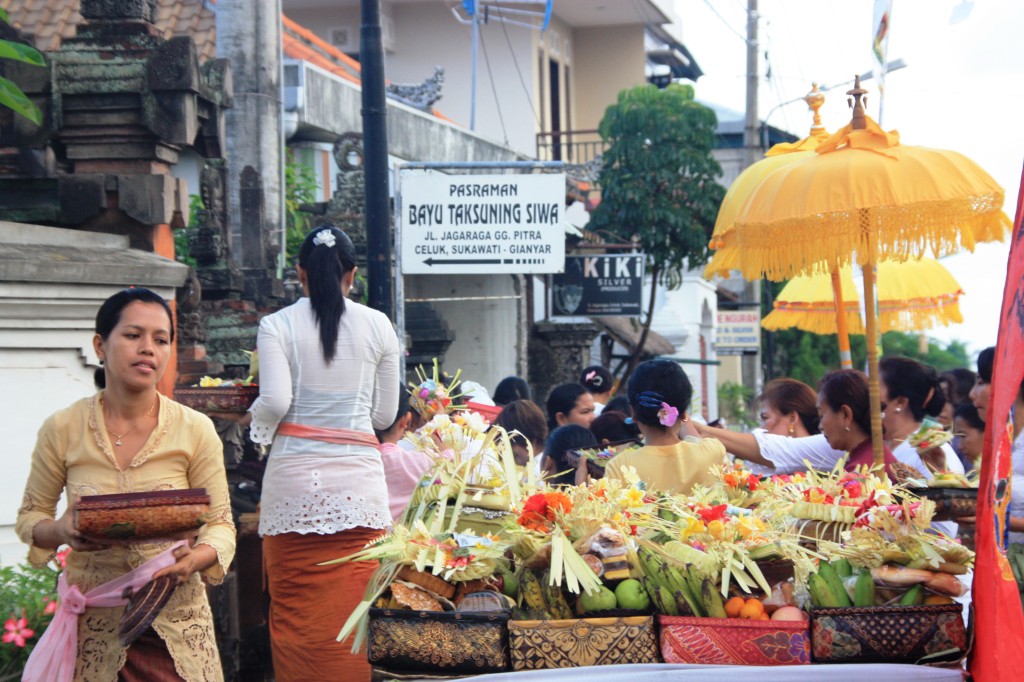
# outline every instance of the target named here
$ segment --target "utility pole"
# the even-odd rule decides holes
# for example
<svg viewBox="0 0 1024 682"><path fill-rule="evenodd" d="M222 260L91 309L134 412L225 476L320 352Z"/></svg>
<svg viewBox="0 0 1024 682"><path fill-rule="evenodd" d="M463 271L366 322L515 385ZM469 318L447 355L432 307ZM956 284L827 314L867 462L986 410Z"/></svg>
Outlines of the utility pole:
<svg viewBox="0 0 1024 682"><path fill-rule="evenodd" d="M362 107L365 191L365 214L367 234L368 286L368 300L369 306L384 313L394 322L391 245L392 239L389 198L389 175L382 37L381 32L379 0L361 0L360 58L362 81Z"/></svg>
<svg viewBox="0 0 1024 682"><path fill-rule="evenodd" d="M759 79L758 56L759 49L758 40L758 0L747 0L746 105L744 135L744 169L758 161L760 137L759 133L758 96ZM753 389L755 394L759 394L762 384L761 350L755 354L743 356L741 373L744 385ZM761 287L760 279L745 283L743 290L743 301L747 310L756 309L760 315Z"/></svg>

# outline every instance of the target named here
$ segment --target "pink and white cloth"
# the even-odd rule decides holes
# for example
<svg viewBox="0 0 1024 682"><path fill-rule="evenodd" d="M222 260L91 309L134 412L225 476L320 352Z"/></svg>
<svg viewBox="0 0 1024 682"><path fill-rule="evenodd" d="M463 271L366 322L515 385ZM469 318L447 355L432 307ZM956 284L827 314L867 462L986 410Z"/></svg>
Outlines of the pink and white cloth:
<svg viewBox="0 0 1024 682"><path fill-rule="evenodd" d="M150 581L155 573L176 563L173 551L188 543L181 541L123 576L99 586L82 595L77 585L68 585L65 572L60 575L58 581L58 592L59 606L53 619L29 657L22 676L22 682L71 682L74 676L77 650L78 618L89 607L113 607L126 605L129 601L123 594L135 592Z"/></svg>

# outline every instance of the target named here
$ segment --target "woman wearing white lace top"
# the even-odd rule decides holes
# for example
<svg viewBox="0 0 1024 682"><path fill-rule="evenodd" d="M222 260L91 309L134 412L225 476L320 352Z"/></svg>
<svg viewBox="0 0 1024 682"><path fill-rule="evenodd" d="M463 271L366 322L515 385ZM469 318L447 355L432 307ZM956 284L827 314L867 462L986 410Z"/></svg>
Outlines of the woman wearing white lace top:
<svg viewBox="0 0 1024 682"><path fill-rule="evenodd" d="M269 623L276 680L282 681L320 679L369 679L369 669L365 655L351 655L349 643L336 643L335 637L358 602L376 566L375 562L356 562L323 567L317 564L353 553L391 524L386 478L374 429L386 429L394 418L399 398L399 348L396 335L386 315L346 299L355 276L355 252L350 238L337 228L322 225L308 234L300 249L298 273L306 298L261 320L259 331L260 395L251 408L253 441L272 445L263 484L260 525L271 603Z"/></svg>

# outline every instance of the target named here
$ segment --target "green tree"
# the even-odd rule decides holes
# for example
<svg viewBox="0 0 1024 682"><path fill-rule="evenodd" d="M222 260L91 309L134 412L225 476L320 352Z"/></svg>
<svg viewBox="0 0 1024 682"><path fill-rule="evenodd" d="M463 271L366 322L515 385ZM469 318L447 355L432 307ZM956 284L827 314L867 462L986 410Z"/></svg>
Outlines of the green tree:
<svg viewBox="0 0 1024 682"><path fill-rule="evenodd" d="M6 78L0 77L0 105L8 108L30 120L38 126L42 121L42 114L38 107L26 96L18 86ZM45 65L45 61L41 53L34 48L26 44L0 39L0 58L18 61L41 67ZM0 18L5 24L10 24L9 14L4 9L0 7Z"/></svg>
<svg viewBox="0 0 1024 682"><path fill-rule="evenodd" d="M744 385L732 382L726 382L718 386L718 393L719 413L727 420L730 425L741 425L748 428L756 426L757 422L752 415L752 402L755 394L752 389Z"/></svg>
<svg viewBox="0 0 1024 682"><path fill-rule="evenodd" d="M716 180L723 172L711 153L716 144L717 119L713 111L697 102L692 86L673 84L663 89L646 84L620 92L616 103L608 107L599 126L600 137L608 144L600 177L601 201L591 216L590 227L626 242L632 242L645 251L652 287L640 339L628 364L623 381L627 379L637 363L650 330L657 284L673 287L680 286L685 269L705 264L708 258L707 243L725 190Z"/></svg>
<svg viewBox="0 0 1024 682"><path fill-rule="evenodd" d="M318 183L316 175L313 169L297 160L292 149L286 149L285 179L286 244L286 257L288 266L297 262L299 248L308 231L312 215L300 209L303 204L313 203L317 197Z"/></svg>

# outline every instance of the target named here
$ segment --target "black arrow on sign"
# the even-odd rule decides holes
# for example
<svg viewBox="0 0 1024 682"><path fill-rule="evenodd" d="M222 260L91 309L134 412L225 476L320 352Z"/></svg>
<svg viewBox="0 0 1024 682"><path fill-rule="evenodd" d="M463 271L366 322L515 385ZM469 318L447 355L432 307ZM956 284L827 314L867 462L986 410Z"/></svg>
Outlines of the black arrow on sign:
<svg viewBox="0 0 1024 682"><path fill-rule="evenodd" d="M436 265L447 265L470 264L500 264L502 263L501 259L435 259L431 257L425 260L424 263L431 266Z"/></svg>

